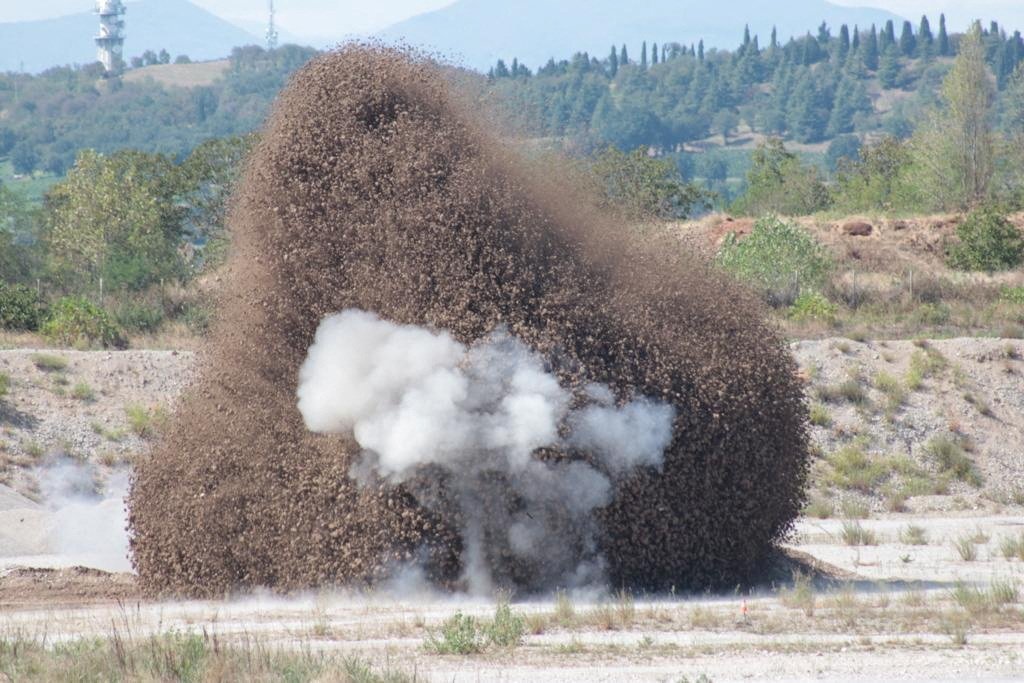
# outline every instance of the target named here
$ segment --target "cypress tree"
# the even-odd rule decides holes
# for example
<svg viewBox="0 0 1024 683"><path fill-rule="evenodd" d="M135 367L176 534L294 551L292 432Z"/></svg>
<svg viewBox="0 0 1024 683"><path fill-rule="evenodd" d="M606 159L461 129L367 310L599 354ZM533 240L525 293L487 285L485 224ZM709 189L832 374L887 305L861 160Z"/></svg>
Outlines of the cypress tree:
<svg viewBox="0 0 1024 683"><path fill-rule="evenodd" d="M773 26L771 34L771 44L770 46L773 51L777 50L780 46L778 40L777 27Z"/></svg>
<svg viewBox="0 0 1024 683"><path fill-rule="evenodd" d="M703 62L705 57L704 44L703 38L698 42L698 49L697 56L700 61Z"/></svg>
<svg viewBox="0 0 1024 683"><path fill-rule="evenodd" d="M627 48L624 43L621 49L620 66L624 66L629 64L629 60Z"/></svg>
<svg viewBox="0 0 1024 683"><path fill-rule="evenodd" d="M899 60L899 48L893 43L881 56L879 64L878 75L881 85L886 89L891 89L895 87L897 83L900 69Z"/></svg>
<svg viewBox="0 0 1024 683"><path fill-rule="evenodd" d="M904 56L910 57L914 56L916 49L916 40L912 25L909 21L904 21L899 43L900 51Z"/></svg>
<svg viewBox="0 0 1024 683"><path fill-rule="evenodd" d="M826 47L830 41L831 35L827 22L823 21L818 29L817 41L822 47Z"/></svg>
<svg viewBox="0 0 1024 683"><path fill-rule="evenodd" d="M613 45L611 48L609 59L609 72L612 78L616 76L618 71L619 63L617 48Z"/></svg>
<svg viewBox="0 0 1024 683"><path fill-rule="evenodd" d="M867 35L864 47L864 63L866 68L872 71L877 70L879 65L879 42L876 27L872 25L871 30Z"/></svg>
<svg viewBox="0 0 1024 683"><path fill-rule="evenodd" d="M854 52L858 52L861 44L860 34L859 31L859 27L855 25L855 26L851 43L851 50Z"/></svg>
<svg viewBox="0 0 1024 683"><path fill-rule="evenodd" d="M838 58L840 63L845 62L849 54L851 45L850 42L850 33L847 25L843 24L840 30L838 44Z"/></svg>
<svg viewBox="0 0 1024 683"><path fill-rule="evenodd" d="M647 45L646 41L643 41L642 46L641 56L641 60L640 65L642 69L646 69L648 65L647 49Z"/></svg>
<svg viewBox="0 0 1024 683"><path fill-rule="evenodd" d="M515 56L512 63L510 75L514 78L518 76L519 72L519 65L518 60Z"/></svg>
<svg viewBox="0 0 1024 683"><path fill-rule="evenodd" d="M651 54L652 61L652 65L657 65L659 62L659 50L656 42L652 44L652 56Z"/></svg>
<svg viewBox="0 0 1024 683"><path fill-rule="evenodd" d="M885 53L891 45L895 44L896 42L895 28L892 20L888 20L886 23L881 36L879 48L881 53Z"/></svg>
<svg viewBox="0 0 1024 683"><path fill-rule="evenodd" d="M921 21L918 32L918 40L921 47L925 44L930 45L934 42L934 38L931 29L929 20L927 15L923 15Z"/></svg>
<svg viewBox="0 0 1024 683"><path fill-rule="evenodd" d="M941 13L940 17L938 39L938 54L944 57L949 56L951 52L949 39L946 27L946 22L945 15Z"/></svg>

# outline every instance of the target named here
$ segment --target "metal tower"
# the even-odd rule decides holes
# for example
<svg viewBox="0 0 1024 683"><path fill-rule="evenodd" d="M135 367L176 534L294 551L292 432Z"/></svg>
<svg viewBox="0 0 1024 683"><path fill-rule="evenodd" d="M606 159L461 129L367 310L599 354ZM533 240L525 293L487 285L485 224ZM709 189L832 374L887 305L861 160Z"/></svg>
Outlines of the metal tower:
<svg viewBox="0 0 1024 683"><path fill-rule="evenodd" d="M125 24L123 17L126 11L122 0L97 0L96 9L100 19L100 30L95 39L98 50L98 59L103 65L108 75L116 75L123 69L123 59L122 55L125 36L124 28Z"/></svg>
<svg viewBox="0 0 1024 683"><path fill-rule="evenodd" d="M275 26L275 15L274 2L273 0L269 0L269 21L266 36L266 44L268 50L273 50L277 48L278 44L278 33Z"/></svg>

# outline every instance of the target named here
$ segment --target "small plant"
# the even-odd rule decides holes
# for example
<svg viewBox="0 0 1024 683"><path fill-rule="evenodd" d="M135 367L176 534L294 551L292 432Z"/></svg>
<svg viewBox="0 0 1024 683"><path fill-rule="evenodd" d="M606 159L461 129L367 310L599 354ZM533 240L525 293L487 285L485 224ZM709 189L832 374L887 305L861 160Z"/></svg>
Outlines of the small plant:
<svg viewBox="0 0 1024 683"><path fill-rule="evenodd" d="M1020 532L1016 537L1012 536L1003 537L1000 543L1000 549L1004 557L1009 560L1015 558L1024 561L1024 532Z"/></svg>
<svg viewBox="0 0 1024 683"><path fill-rule="evenodd" d="M826 406L820 403L811 404L809 417L812 425L822 427L830 427L833 422L832 415Z"/></svg>
<svg viewBox="0 0 1024 683"><path fill-rule="evenodd" d="M819 519L827 519L833 516L836 511L832 502L822 497L813 497L805 508L804 513L805 515Z"/></svg>
<svg viewBox="0 0 1024 683"><path fill-rule="evenodd" d="M883 371L875 375L873 383L875 388L883 394L886 398L886 406L888 411L894 412L900 409L906 401L906 392L900 382L895 376Z"/></svg>
<svg viewBox="0 0 1024 683"><path fill-rule="evenodd" d="M50 354L39 353L31 355L31 359L36 368L44 372L60 372L65 370L68 365L67 359L61 356Z"/></svg>
<svg viewBox="0 0 1024 683"><path fill-rule="evenodd" d="M789 317L794 320L800 322L811 320L819 320L828 322L834 320L838 310L838 306L830 301L826 296L814 291L808 291L800 294L789 310Z"/></svg>
<svg viewBox="0 0 1024 683"><path fill-rule="evenodd" d="M867 519L870 515L870 508L864 503L855 499L847 499L841 503L841 513L844 518L849 519Z"/></svg>
<svg viewBox="0 0 1024 683"><path fill-rule="evenodd" d="M477 654L483 651L485 646L485 640L481 635L477 620L473 617L457 611L454 615L445 621L441 627L440 636L432 632L428 634L423 646L426 651L436 654L456 654L460 655Z"/></svg>
<svg viewBox="0 0 1024 683"><path fill-rule="evenodd" d="M832 474L829 478L829 482L840 488L859 491L863 493L869 493L890 474L885 463L869 458L862 449L854 445L850 445L841 449L831 456L828 461L832 468Z"/></svg>
<svg viewBox="0 0 1024 683"><path fill-rule="evenodd" d="M781 605L791 609L800 609L808 616L813 616L816 603L816 595L812 580L809 576L797 571L793 576L793 582L791 587L780 591L778 595Z"/></svg>
<svg viewBox="0 0 1024 683"><path fill-rule="evenodd" d="M91 401L95 400L95 394L91 386L87 382L81 381L76 383L72 390L72 397L78 400L91 402Z"/></svg>
<svg viewBox="0 0 1024 683"><path fill-rule="evenodd" d="M878 544L878 540L876 534L872 531L863 527L858 520L847 520L843 522L841 533L841 538L846 545L853 546L873 546Z"/></svg>
<svg viewBox="0 0 1024 683"><path fill-rule="evenodd" d="M958 243L950 246L947 251L947 261L950 266L960 270L994 272L1016 268L1024 259L1024 238L1016 227L999 211L990 205L979 208L971 213L957 228Z"/></svg>
<svg viewBox="0 0 1024 683"><path fill-rule="evenodd" d="M513 613L509 605L505 600L497 605L494 618L483 630L485 636L488 643L496 647L508 649L519 645L522 641L525 631L525 624L521 615Z"/></svg>
<svg viewBox="0 0 1024 683"><path fill-rule="evenodd" d="M125 410L129 428L132 432L141 438L150 438L165 425L167 420L166 414L162 408L158 407L151 410L136 404L127 406Z"/></svg>
<svg viewBox="0 0 1024 683"><path fill-rule="evenodd" d="M977 488L982 485L982 477L972 459L966 455L963 444L945 435L938 435L930 440L925 447L925 451L938 465L943 473L947 473L958 480L969 484Z"/></svg>
<svg viewBox="0 0 1024 683"><path fill-rule="evenodd" d="M1012 286L1003 287L1000 293L1000 300L1007 303L1018 305L1024 305L1024 285Z"/></svg>
<svg viewBox="0 0 1024 683"><path fill-rule="evenodd" d="M26 455L33 461L39 461L45 454L45 450L42 445L35 441L29 441L24 443L22 447Z"/></svg>
<svg viewBox="0 0 1024 683"><path fill-rule="evenodd" d="M556 593L554 607L554 617L557 622L564 626L572 623L575 617L575 608L572 601L564 590L561 590Z"/></svg>
<svg viewBox="0 0 1024 683"><path fill-rule="evenodd" d="M10 389L11 381L9 374L5 373L0 373L0 398L5 397L8 393Z"/></svg>
<svg viewBox="0 0 1024 683"><path fill-rule="evenodd" d="M961 536L953 541L953 546L960 558L966 562L972 562L978 560L978 553L977 548L971 537L967 536Z"/></svg>
<svg viewBox="0 0 1024 683"><path fill-rule="evenodd" d="M927 533L923 527L915 525L909 525L899 531L899 539L902 544L919 546L928 544Z"/></svg>

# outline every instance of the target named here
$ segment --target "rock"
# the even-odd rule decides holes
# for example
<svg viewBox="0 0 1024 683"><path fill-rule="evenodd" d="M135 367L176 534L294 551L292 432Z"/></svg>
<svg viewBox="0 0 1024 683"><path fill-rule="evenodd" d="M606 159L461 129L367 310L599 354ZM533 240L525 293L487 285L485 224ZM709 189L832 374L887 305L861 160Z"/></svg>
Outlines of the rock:
<svg viewBox="0 0 1024 683"><path fill-rule="evenodd" d="M861 221L851 221L843 224L842 229L843 233L848 236L864 237L869 236L873 233L873 227L871 224Z"/></svg>

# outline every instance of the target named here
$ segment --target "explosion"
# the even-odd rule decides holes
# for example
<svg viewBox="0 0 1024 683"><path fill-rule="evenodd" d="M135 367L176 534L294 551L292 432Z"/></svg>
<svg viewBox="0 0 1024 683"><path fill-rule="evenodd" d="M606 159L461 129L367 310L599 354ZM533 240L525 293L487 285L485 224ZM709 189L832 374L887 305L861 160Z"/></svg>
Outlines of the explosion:
<svg viewBox="0 0 1024 683"><path fill-rule="evenodd" d="M143 585L151 591L210 596L250 586L286 590L333 584L375 584L414 564L437 586L482 591L498 588L538 590L600 582L650 591L731 586L754 578L800 510L808 464L806 410L794 362L747 292L669 241L639 240L611 218L598 215L551 170L526 164L485 131L449 86L440 65L387 47L352 46L317 59L302 70L283 93L248 166L229 221L234 240L227 290L200 375L159 446L137 468L129 499L133 560Z"/></svg>

